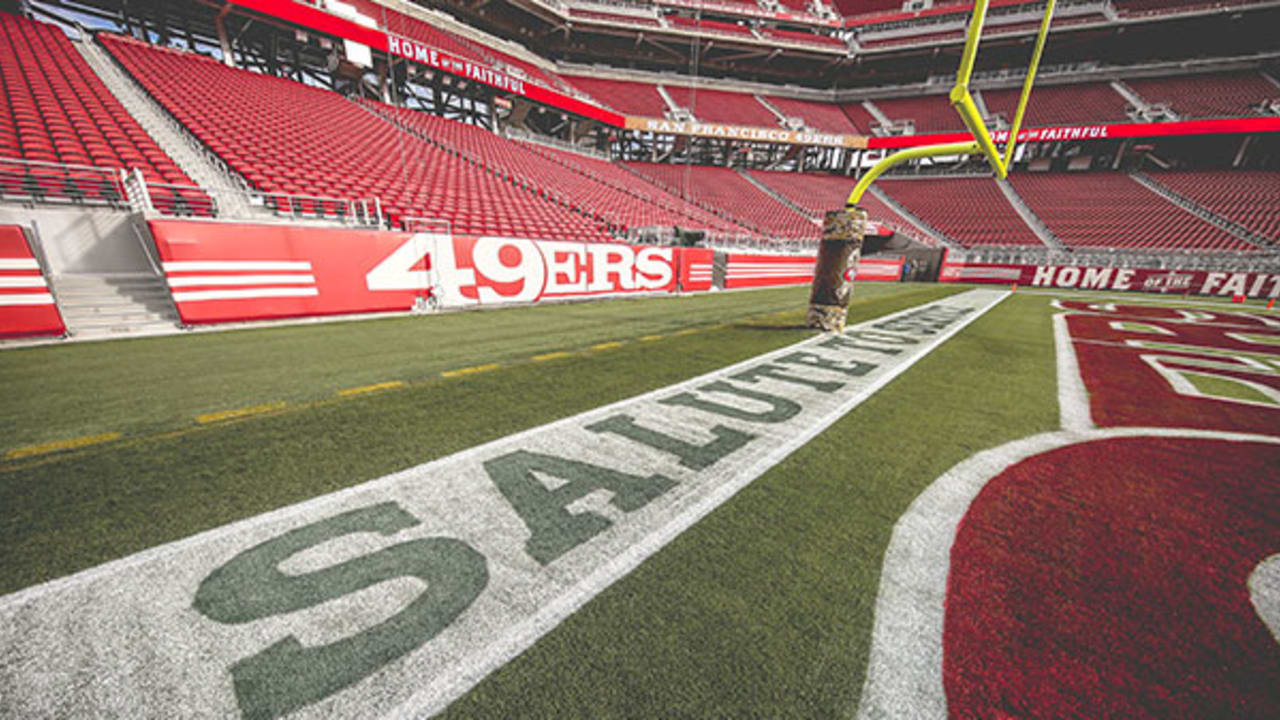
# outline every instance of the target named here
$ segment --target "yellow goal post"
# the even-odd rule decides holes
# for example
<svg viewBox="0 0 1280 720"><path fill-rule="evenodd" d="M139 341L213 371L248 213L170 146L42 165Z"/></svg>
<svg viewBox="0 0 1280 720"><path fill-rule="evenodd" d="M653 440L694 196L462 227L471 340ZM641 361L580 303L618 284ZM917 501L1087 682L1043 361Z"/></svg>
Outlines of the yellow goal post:
<svg viewBox="0 0 1280 720"><path fill-rule="evenodd" d="M1013 162L1019 134L1057 0L1047 1L1012 125L1002 154L993 139L972 97L970 83L988 7L989 0L976 0L969 25L956 80L948 98L972 136L972 141L939 144L906 149L886 156L870 168L854 187L844 208L827 212L816 260L806 323L809 327L838 332L843 330L853 289L853 280L865 233L867 214L859 205L864 194L875 180L893 166L911 160L929 157L982 154L986 158L998 178L1005 179Z"/></svg>
<svg viewBox="0 0 1280 720"><path fill-rule="evenodd" d="M1002 155L991 135L972 97L970 83L989 2L985 0L977 0L967 31L956 82L949 95L950 101L974 139L966 142L940 144L911 148L886 156L865 173L853 189L846 204L847 211L855 209L872 183L887 170L906 161L928 157L984 154L998 178L1005 179L1013 162L1017 143L1037 70L1048 35L1056 0L1048 0L1038 33L1012 125Z"/></svg>

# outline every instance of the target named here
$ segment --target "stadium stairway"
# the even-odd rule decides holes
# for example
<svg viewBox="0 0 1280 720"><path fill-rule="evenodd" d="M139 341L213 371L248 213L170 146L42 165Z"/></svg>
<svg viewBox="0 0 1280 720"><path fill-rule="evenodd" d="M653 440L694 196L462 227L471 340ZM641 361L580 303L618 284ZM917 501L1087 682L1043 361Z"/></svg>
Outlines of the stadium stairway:
<svg viewBox="0 0 1280 720"><path fill-rule="evenodd" d="M1178 206L1244 241L1262 248L1269 248L1273 244L1265 238L1226 218L1161 184L1153 178L1141 172L1131 172L1129 176L1139 183Z"/></svg>
<svg viewBox="0 0 1280 720"><path fill-rule="evenodd" d="M759 190L797 213L807 218L820 222L821 218L808 211L801 207L760 181L749 173L741 169L737 169L737 173Z"/></svg>
<svg viewBox="0 0 1280 720"><path fill-rule="evenodd" d="M235 217L248 217L251 206L247 197L229 171L217 166L195 138L173 118L93 40L80 40L72 43L104 84L139 124L169 155L188 176L204 189L213 192L222 213Z"/></svg>
<svg viewBox="0 0 1280 720"><path fill-rule="evenodd" d="M890 196L874 184L868 189L868 193L906 220L949 249L963 249L963 245L928 223L913 213L905 206Z"/></svg>
<svg viewBox="0 0 1280 720"><path fill-rule="evenodd" d="M1066 251L1065 246L1045 223L1030 208L1006 179L997 178L996 183L1016 212L1048 249L1058 251Z"/></svg>
<svg viewBox="0 0 1280 720"><path fill-rule="evenodd" d="M70 336L76 339L89 339L169 333L174 332L178 321L171 297L161 278L151 273L114 273L110 274L66 274L53 277L53 291Z"/></svg>

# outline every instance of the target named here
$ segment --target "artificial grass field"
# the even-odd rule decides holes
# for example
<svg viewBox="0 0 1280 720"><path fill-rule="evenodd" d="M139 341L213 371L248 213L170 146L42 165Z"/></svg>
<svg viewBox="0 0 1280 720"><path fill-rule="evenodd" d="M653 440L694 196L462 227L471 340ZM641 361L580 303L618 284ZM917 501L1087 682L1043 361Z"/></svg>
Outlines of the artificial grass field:
<svg viewBox="0 0 1280 720"><path fill-rule="evenodd" d="M0 378L15 401L3 414L5 431L27 433L11 446L114 430L125 435L111 444L0 463L4 593L201 531L336 490L518 431L716 369L809 336L799 325L806 288L681 298L531 308L38 349L0 353ZM1024 294L1011 297L643 564L450 708L453 717L839 716L853 713L861 686L883 550L894 522L919 491L950 466L982 449L1057 426L1050 297ZM851 311L851 324L924 303L966 287L864 284ZM261 416L197 427L194 415L271 402L290 404ZM338 390L389 381L407 382L402 388L339 399ZM496 363L501 367L480 373L441 379L441 372ZM530 357L568 352L536 363Z"/></svg>

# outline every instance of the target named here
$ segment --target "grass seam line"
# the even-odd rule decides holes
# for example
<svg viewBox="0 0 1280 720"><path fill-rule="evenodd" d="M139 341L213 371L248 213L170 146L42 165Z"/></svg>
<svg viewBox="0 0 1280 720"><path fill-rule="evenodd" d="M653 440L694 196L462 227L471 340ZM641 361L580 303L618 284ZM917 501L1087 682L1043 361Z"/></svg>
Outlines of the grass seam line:
<svg viewBox="0 0 1280 720"><path fill-rule="evenodd" d="M203 414L195 416L196 422L200 424L208 424L230 419L239 418L266 413L282 409L286 406L286 402L280 401L241 408Z"/></svg>
<svg viewBox="0 0 1280 720"><path fill-rule="evenodd" d="M18 448L7 451L5 455L5 459L17 459L54 452L73 449L109 442L121 438L121 432L110 432L93 435L85 436Z"/></svg>
<svg viewBox="0 0 1280 720"><path fill-rule="evenodd" d="M338 391L339 396L348 397L373 392L385 390L401 388L405 386L405 381L388 381L364 386L342 389Z"/></svg>
<svg viewBox="0 0 1280 720"><path fill-rule="evenodd" d="M495 370L501 367L500 363L490 363L488 364L469 367L456 370L441 372L442 377L450 378L473 374Z"/></svg>

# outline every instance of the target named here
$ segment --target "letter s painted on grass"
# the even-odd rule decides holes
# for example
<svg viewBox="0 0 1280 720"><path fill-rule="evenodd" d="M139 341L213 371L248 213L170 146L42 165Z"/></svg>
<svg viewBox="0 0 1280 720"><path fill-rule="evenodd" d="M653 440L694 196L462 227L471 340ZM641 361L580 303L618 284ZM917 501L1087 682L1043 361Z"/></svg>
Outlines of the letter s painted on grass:
<svg viewBox="0 0 1280 720"><path fill-rule="evenodd" d="M192 606L206 617L224 624L240 624L311 608L386 581L403 577L419 578L427 587L396 615L363 631L321 647L305 647L291 634L258 653L235 663L230 669L237 701L244 717L272 719L321 700L369 676L435 637L472 604L489 582L486 558L465 543L454 538L434 537L411 540L313 572L288 576L277 567L289 557L338 537L358 533L376 533L386 537L420 524L419 520L392 501L349 511L293 530L240 553L203 580Z"/></svg>

